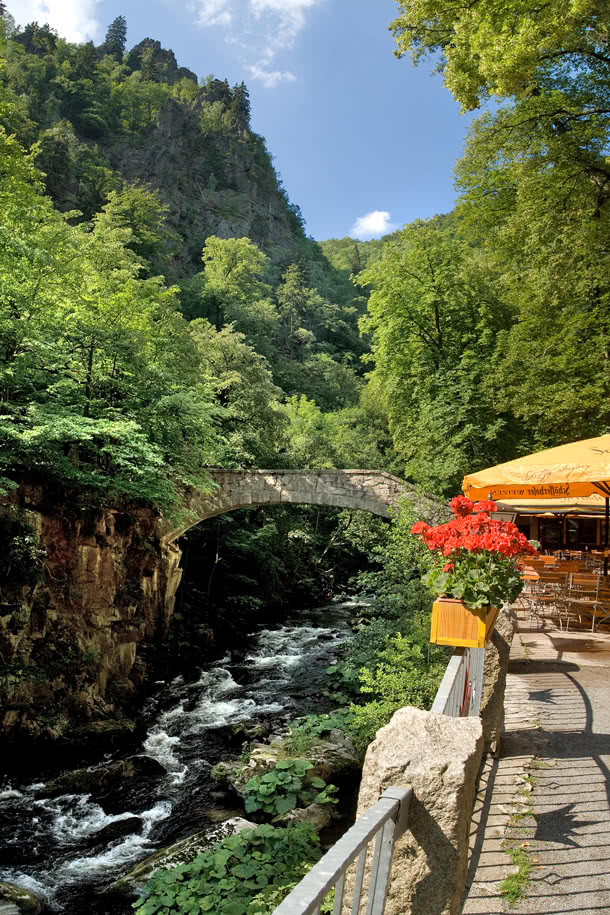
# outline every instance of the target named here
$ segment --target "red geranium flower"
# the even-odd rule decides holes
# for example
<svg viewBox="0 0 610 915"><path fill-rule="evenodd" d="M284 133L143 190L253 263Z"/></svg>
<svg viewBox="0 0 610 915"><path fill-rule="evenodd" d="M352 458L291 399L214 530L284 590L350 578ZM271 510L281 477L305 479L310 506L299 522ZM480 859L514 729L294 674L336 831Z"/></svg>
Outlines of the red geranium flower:
<svg viewBox="0 0 610 915"><path fill-rule="evenodd" d="M475 610L487 604L498 607L506 600L514 600L523 585L516 564L521 555L536 555L536 551L514 524L492 519L488 512L495 512L498 506L491 500L484 500L475 504L467 497L457 496L450 501L454 517L448 522L432 527L421 521L412 526L411 532L421 538L435 558L431 558L431 569L422 579L439 596L458 597ZM442 574L450 571L452 575L449 581ZM450 589L448 593L440 589Z"/></svg>
<svg viewBox="0 0 610 915"><path fill-rule="evenodd" d="M452 512L457 516L464 517L472 513L474 503L466 497L459 495L451 499L450 505Z"/></svg>
<svg viewBox="0 0 610 915"><path fill-rule="evenodd" d="M497 507L496 503L492 500L483 500L475 503L473 508L474 512L497 512Z"/></svg>

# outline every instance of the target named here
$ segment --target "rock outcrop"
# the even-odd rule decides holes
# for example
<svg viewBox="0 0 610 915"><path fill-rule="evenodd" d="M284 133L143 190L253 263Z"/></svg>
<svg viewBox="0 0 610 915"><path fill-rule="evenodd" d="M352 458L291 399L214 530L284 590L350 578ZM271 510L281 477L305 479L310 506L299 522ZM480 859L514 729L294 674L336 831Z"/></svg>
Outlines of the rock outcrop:
<svg viewBox="0 0 610 915"><path fill-rule="evenodd" d="M358 817L374 805L385 790L393 786L413 789L409 813L409 829L395 845L389 891L385 911L386 915L456 915L461 909L461 898L467 870L469 825L472 813L476 780L482 756L483 740L481 721L476 718L452 718L410 707L397 711L388 725L380 729L367 751L358 802Z"/></svg>
<svg viewBox="0 0 610 915"><path fill-rule="evenodd" d="M134 727L123 712L146 677L141 665L131 678L139 642L158 643L167 631L179 579L180 552L175 544L162 546L157 533L158 515L151 509L136 506L127 510L85 508L63 493L52 493L47 487L24 485L12 495L12 503L3 507L4 517L19 517L28 530L35 533L43 558L38 576L12 573L10 582L3 582L0 598L0 656L5 672L0 684L0 735L40 736L103 743L129 734Z"/></svg>
<svg viewBox="0 0 610 915"><path fill-rule="evenodd" d="M95 767L81 768L67 772L47 782L38 796L53 798L64 794L93 793L101 790L105 791L120 783L127 778L152 776L156 778L165 774L165 769L154 759L142 756L136 756Z"/></svg>
<svg viewBox="0 0 610 915"><path fill-rule="evenodd" d="M9 883L0 882L0 915L38 915L44 910L44 906L41 900L34 894L27 890Z"/></svg>

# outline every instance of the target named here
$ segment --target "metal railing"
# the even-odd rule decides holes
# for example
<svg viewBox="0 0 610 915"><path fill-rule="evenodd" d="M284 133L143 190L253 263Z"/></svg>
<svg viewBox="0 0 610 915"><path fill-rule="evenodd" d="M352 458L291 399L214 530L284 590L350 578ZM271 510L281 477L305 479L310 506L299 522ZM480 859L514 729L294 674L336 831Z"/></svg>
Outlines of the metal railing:
<svg viewBox="0 0 610 915"><path fill-rule="evenodd" d="M485 648L461 648L455 650L445 672L430 711L452 717L479 717L484 674L484 660Z"/></svg>
<svg viewBox="0 0 610 915"><path fill-rule="evenodd" d="M333 915L340 915L345 904L346 873L350 865L358 858L355 874L351 905L351 915L358 915L362 902L367 854L371 840L376 838L368 882L366 915L383 915L389 880L394 842L408 829L408 815L411 790L399 787L389 787L383 794L377 804L367 810L333 847L324 856L274 911L274 915L319 915L321 905L330 891L335 890Z"/></svg>
<svg viewBox="0 0 610 915"><path fill-rule="evenodd" d="M369 842L376 837L367 890L366 915L383 915L389 882L394 843L408 828L409 804L412 793L411 788L391 787L386 790L376 805L366 811L334 846L322 858L274 911L274 915L320 915L321 905L334 887L333 915L340 915L351 900L345 900L347 870L358 857L351 902L351 915L359 915L362 903L362 895ZM431 711L453 717L479 716L484 670L484 648L465 648L454 651L436 695Z"/></svg>

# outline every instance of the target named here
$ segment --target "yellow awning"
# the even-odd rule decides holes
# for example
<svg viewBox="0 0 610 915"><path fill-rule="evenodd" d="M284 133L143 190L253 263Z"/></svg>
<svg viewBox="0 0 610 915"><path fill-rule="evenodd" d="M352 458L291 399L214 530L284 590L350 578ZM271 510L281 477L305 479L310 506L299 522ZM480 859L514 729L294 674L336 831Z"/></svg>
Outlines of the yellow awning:
<svg viewBox="0 0 610 915"><path fill-rule="evenodd" d="M551 501L586 497L597 494L605 498L610 496L610 433L599 437L571 443L542 451L468 475L463 479L463 490L470 499L513 500L517 501L533 499Z"/></svg>
<svg viewBox="0 0 610 915"><path fill-rule="evenodd" d="M605 512L605 496L595 494L590 496L549 499L508 499L497 501L498 511L512 511L520 514L527 513L545 513L584 515L594 516Z"/></svg>

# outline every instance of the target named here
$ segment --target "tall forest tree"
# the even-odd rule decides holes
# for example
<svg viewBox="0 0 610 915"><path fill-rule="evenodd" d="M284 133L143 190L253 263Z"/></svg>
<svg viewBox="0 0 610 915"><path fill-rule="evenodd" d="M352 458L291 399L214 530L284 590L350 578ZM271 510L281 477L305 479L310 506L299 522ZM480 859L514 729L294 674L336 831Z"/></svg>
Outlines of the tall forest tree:
<svg viewBox="0 0 610 915"><path fill-rule="evenodd" d="M492 382L497 333L510 327L512 312L495 290L495 275L467 244L455 238L451 225L435 220L413 223L401 231L394 242L386 244L383 257L359 274L358 281L372 287L368 316L361 321L363 329L371 334L374 365L370 381L386 408L395 450L404 463L409 478L440 494L458 491L463 474L477 464L495 463L511 453L510 417L497 411Z"/></svg>
<svg viewBox="0 0 610 915"><path fill-rule="evenodd" d="M484 112L473 125L464 156L458 166L458 182L463 193L459 206L463 230L497 270L502 295L516 306L515 326L501 336L495 386L497 403L520 420L527 431L522 448L542 447L596 434L610 426L610 366L608 340L610 326L610 264L607 240L610 224L610 164L607 153L610 136L610 6L561 0L541 6L530 0L457 6L442 0L399 0L400 14L392 25L399 55L410 53L415 62L430 53L438 56L444 80L464 110L472 110L493 97L500 104Z"/></svg>
<svg viewBox="0 0 610 915"><path fill-rule="evenodd" d="M127 28L126 20L124 16L120 15L113 20L108 28L106 34L102 47L105 53L115 58L118 62L122 62L126 46Z"/></svg>

